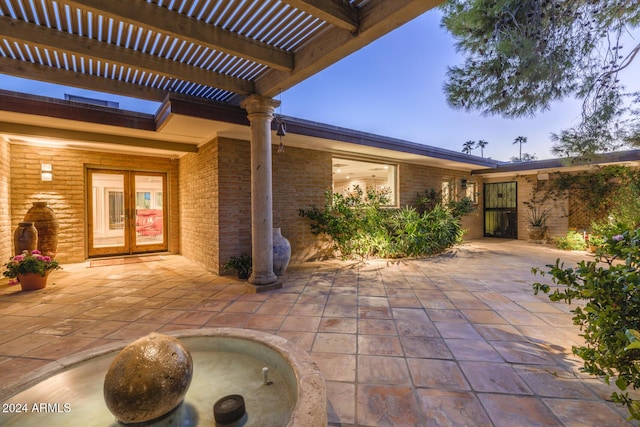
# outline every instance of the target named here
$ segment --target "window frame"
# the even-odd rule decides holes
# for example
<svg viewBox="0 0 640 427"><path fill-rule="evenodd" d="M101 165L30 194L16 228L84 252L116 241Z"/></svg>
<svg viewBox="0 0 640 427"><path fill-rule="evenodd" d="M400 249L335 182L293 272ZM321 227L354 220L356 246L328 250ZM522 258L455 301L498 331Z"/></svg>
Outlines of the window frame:
<svg viewBox="0 0 640 427"><path fill-rule="evenodd" d="M391 199L389 204L383 206L396 209L399 205L399 166L396 162L391 162L385 159L376 159L347 156L332 156L332 192L339 193L352 190L355 185L359 185L365 191L375 185L376 191L380 191L386 185L382 184L375 184L370 185L365 182L363 187L361 182L350 182L347 187L341 186L341 188L337 188L336 181L336 162L339 166L341 162L350 162L365 163L380 167L388 167L386 179L386 183L391 185L391 189L390 193Z"/></svg>

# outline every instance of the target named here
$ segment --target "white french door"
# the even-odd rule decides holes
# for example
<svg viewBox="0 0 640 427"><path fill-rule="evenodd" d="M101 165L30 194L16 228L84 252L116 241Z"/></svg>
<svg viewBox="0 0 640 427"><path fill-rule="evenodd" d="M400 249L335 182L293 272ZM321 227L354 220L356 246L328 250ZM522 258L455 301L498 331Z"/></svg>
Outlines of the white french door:
<svg viewBox="0 0 640 427"><path fill-rule="evenodd" d="M166 178L166 174L160 173L101 169L87 169L88 199L88 237L90 257L162 251L167 251Z"/></svg>

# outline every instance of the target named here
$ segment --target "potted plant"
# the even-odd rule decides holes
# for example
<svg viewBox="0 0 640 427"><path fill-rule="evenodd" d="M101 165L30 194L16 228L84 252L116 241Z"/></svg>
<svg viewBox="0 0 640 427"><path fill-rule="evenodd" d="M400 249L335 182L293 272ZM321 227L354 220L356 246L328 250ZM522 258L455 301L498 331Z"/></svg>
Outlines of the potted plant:
<svg viewBox="0 0 640 427"><path fill-rule="evenodd" d="M242 255L238 256L232 256L227 263L225 263L223 267L224 271L236 271L239 279L247 279L251 273L252 267L252 260L251 256L247 255Z"/></svg>
<svg viewBox="0 0 640 427"><path fill-rule="evenodd" d="M598 248L602 247L607 241L606 237L591 234L584 237L588 245L590 251L594 253L596 252Z"/></svg>
<svg viewBox="0 0 640 427"><path fill-rule="evenodd" d="M544 209L537 204L532 203L528 203L528 218L529 226L528 231L530 240L536 241L540 241L544 239L545 234L547 230L546 221L550 215L550 210Z"/></svg>
<svg viewBox="0 0 640 427"><path fill-rule="evenodd" d="M58 261L48 256L42 255L40 251L36 250L30 252L25 250L22 254L11 257L9 262L5 266L5 270L2 275L15 280L11 280L9 284L15 284L20 283L23 290L31 290L40 289L45 288L48 275L52 270L56 270L61 268Z"/></svg>

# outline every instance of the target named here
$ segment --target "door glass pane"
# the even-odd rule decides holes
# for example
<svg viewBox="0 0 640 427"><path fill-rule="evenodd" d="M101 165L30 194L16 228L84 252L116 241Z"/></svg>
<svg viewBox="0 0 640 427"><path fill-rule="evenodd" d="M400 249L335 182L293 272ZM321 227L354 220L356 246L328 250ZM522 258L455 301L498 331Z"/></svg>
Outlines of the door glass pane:
<svg viewBox="0 0 640 427"><path fill-rule="evenodd" d="M102 247L121 247L125 245L125 209L124 186L124 176L119 174L110 174L94 173L92 174L93 230L93 247L97 248Z"/></svg>
<svg viewBox="0 0 640 427"><path fill-rule="evenodd" d="M515 182L507 182L505 183L489 183L485 184L484 236L491 237L517 238L517 187Z"/></svg>
<svg viewBox="0 0 640 427"><path fill-rule="evenodd" d="M163 189L163 176L139 175L135 175L135 182L136 240L136 245L162 244L164 240Z"/></svg>

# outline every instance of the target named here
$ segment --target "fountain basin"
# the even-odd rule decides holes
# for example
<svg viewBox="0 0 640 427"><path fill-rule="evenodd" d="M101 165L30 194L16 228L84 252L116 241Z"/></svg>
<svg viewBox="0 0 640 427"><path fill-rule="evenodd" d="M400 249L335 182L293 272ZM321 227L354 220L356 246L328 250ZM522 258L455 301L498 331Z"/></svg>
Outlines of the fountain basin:
<svg viewBox="0 0 640 427"><path fill-rule="evenodd" d="M214 426L213 404L224 395L239 394L244 396L248 416L243 426L265 426L314 427L327 426L326 394L324 381L318 367L308 354L284 338L256 331L231 328L209 328L173 332L169 334L179 339L192 354L194 362L193 381L178 412L180 419L176 425L191 426ZM3 402L5 411L0 412L0 425L27 427L80 425L102 427L114 427L119 425L104 403L102 392L104 377L111 362L124 345L102 347L61 359L49 365L20 387L14 395ZM270 384L263 384L263 367L268 367Z"/></svg>

